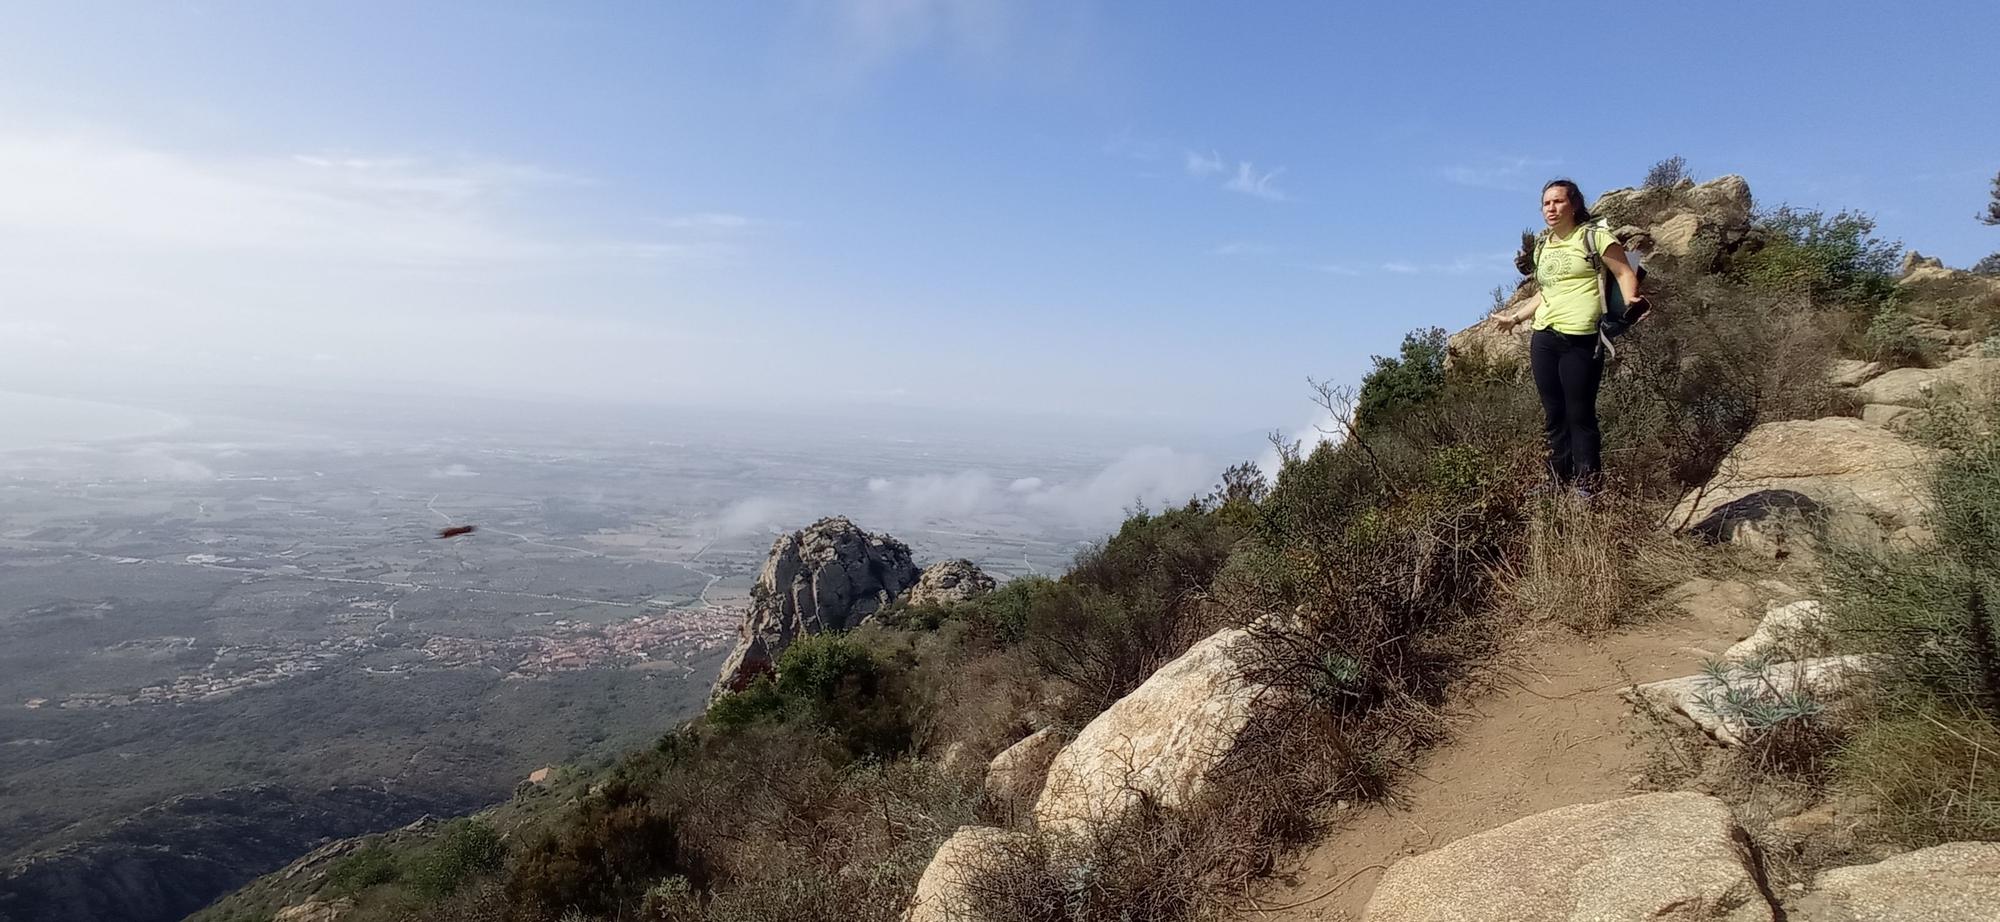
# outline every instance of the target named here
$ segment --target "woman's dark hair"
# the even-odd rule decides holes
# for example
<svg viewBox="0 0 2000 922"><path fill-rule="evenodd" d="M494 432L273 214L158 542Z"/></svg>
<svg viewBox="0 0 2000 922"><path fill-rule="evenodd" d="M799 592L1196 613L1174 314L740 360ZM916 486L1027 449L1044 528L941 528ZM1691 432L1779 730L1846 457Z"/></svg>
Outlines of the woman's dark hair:
<svg viewBox="0 0 2000 922"><path fill-rule="evenodd" d="M1542 188L1542 193L1544 197L1549 189L1559 187L1566 189L1569 200L1573 207L1575 222L1579 225L1585 224L1593 219L1581 190L1575 182L1566 178L1560 178L1549 181Z"/></svg>

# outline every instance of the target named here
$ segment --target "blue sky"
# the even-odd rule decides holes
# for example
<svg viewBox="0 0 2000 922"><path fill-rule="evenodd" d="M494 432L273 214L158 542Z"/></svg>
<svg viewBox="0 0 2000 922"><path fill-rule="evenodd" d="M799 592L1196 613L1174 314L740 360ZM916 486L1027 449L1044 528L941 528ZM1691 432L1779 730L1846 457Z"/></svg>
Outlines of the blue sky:
<svg viewBox="0 0 2000 922"><path fill-rule="evenodd" d="M831 416L942 407L997 413L1078 414L1220 433L1295 427L1309 418L1305 376L1351 380L1413 326L1469 324L1504 281L1515 232L1534 223L1539 182L1567 174L1593 195L1680 153L1699 177L1743 173L1760 200L1871 211L1888 235L1962 266L2000 247L2000 232L1972 220L2000 163L1999 74L1991 64L2000 3L1685 3L1667 7L1548 4L1240 4L859 0L741 3L161 3L9 3L0 14L0 249L0 387L49 391L121 388L138 395L187 381L378 390L445 387L557 399L822 408Z"/></svg>

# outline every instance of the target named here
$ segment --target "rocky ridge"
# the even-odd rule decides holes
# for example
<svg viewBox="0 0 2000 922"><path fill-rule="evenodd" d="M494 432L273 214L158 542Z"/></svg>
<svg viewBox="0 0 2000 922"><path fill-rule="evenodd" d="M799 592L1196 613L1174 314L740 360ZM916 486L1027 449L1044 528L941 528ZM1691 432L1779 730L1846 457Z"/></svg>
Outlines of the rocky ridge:
<svg viewBox="0 0 2000 922"><path fill-rule="evenodd" d="M921 570L914 564L908 545L892 536L867 532L843 516L826 518L776 539L752 589L752 606L739 630L739 642L725 661L715 686L715 694L742 689L759 676L770 672L785 648L800 637L855 628L898 599L945 605L965 601L992 589L995 581L967 560L949 560Z"/></svg>
<svg viewBox="0 0 2000 922"><path fill-rule="evenodd" d="M350 837L404 824L427 809L468 810L477 803L419 803L408 797L372 788L345 787L303 792L274 786L256 786L174 798L131 817L94 841L25 860L0 874L0 922L173 922L203 907L214 898L284 864L284 856L303 854L331 838ZM171 838L158 832L171 827Z"/></svg>

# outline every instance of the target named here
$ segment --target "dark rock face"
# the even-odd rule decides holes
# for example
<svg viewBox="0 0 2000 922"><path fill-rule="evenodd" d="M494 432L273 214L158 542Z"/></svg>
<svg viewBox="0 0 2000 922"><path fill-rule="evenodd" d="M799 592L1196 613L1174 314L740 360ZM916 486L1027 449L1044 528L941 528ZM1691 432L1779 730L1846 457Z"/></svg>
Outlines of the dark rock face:
<svg viewBox="0 0 2000 922"><path fill-rule="evenodd" d="M477 802L445 802L366 787L342 787L302 790L260 785L173 798L132 816L92 840L22 859L0 873L0 922L174 922L262 874L275 870L328 838L354 836L398 826L430 811L455 812L477 808Z"/></svg>
<svg viewBox="0 0 2000 922"><path fill-rule="evenodd" d="M715 691L739 690L771 669L781 652L798 636L851 629L906 591L920 577L907 545L893 537L868 533L843 517L830 517L776 540L754 587L752 607L742 627L738 645L723 666Z"/></svg>

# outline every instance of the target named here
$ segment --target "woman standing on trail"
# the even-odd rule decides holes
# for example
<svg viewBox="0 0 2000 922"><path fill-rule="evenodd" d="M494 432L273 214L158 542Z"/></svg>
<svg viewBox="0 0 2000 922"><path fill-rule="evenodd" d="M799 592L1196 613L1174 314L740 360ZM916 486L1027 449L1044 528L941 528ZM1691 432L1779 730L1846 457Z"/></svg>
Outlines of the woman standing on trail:
<svg viewBox="0 0 2000 922"><path fill-rule="evenodd" d="M1599 325L1606 308L1600 265L1609 271L1624 298L1628 315L1635 317L1645 309L1637 272L1629 265L1624 248L1601 222L1595 223L1575 182L1559 178L1543 186L1541 205L1546 228L1536 240L1532 252L1519 253L1516 265L1524 274L1532 271L1540 292L1517 309L1495 316L1503 332L1532 319L1530 358L1533 379L1543 405L1550 466L1558 482L1588 493L1601 469L1600 434L1596 405L1604 358ZM1597 253L1588 252L1586 240L1596 245Z"/></svg>

